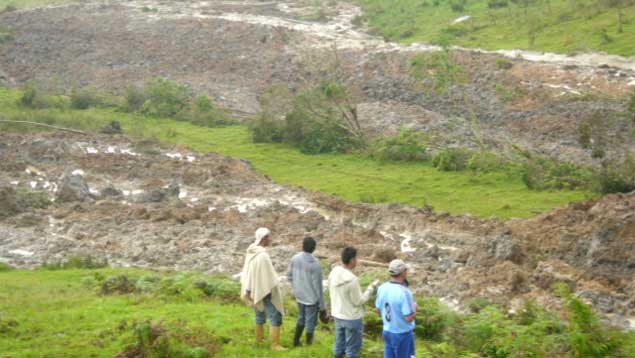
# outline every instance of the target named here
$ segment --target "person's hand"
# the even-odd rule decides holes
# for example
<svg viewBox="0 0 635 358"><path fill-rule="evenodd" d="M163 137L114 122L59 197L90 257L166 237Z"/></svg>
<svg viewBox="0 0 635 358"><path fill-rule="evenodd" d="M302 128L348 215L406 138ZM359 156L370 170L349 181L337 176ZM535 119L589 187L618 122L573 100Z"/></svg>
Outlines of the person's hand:
<svg viewBox="0 0 635 358"><path fill-rule="evenodd" d="M378 286L379 286L380 282L381 281L377 279L373 281L371 285L372 285L375 290Z"/></svg>
<svg viewBox="0 0 635 358"><path fill-rule="evenodd" d="M413 309L415 313L418 312L419 307L417 303L415 301L413 304Z"/></svg>

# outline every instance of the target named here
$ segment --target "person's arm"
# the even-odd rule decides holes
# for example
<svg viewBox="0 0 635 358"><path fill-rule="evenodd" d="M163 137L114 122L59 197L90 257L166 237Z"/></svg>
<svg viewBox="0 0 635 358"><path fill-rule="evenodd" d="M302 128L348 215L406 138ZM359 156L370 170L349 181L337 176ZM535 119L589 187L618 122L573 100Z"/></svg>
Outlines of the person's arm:
<svg viewBox="0 0 635 358"><path fill-rule="evenodd" d="M402 303L401 311L404 316L404 318L407 322L411 322L415 320L416 316L416 306L413 299L412 295L408 292L407 292Z"/></svg>
<svg viewBox="0 0 635 358"><path fill-rule="evenodd" d="M359 283L357 277L350 285L351 285L349 290L350 294L351 303L356 306L361 306L369 300L372 295L374 290L378 284L380 280L376 280L367 287L366 291L362 293L361 287Z"/></svg>
<svg viewBox="0 0 635 358"><path fill-rule="evenodd" d="M293 270L294 260L292 259L289 265L287 276L289 283L293 284Z"/></svg>
<svg viewBox="0 0 635 358"><path fill-rule="evenodd" d="M316 285L318 290L319 299L318 300L319 309L321 310L325 310L326 308L324 298L323 280L322 271L318 261L317 268L315 274Z"/></svg>

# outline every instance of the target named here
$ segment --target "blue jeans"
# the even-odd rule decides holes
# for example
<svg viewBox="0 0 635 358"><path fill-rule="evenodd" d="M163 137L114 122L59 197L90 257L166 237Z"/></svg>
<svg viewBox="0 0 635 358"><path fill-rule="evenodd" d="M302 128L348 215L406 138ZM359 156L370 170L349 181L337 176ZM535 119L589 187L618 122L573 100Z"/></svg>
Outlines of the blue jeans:
<svg viewBox="0 0 635 358"><path fill-rule="evenodd" d="M307 334L312 334L314 333L317 322L319 310L319 304L311 305L305 305L301 303L298 303L298 314L297 325L305 327Z"/></svg>
<svg viewBox="0 0 635 358"><path fill-rule="evenodd" d="M282 316L280 312L276 308L271 301L271 295L267 295L263 300L264 306L265 311L258 311L258 309L255 309L255 321L257 325L261 325L266 323L267 317L269 317L270 325L276 327L282 325Z"/></svg>
<svg viewBox="0 0 635 358"><path fill-rule="evenodd" d="M415 355L415 339L413 331L402 333L394 333L386 331L383 331L384 345L384 358L413 358Z"/></svg>
<svg viewBox="0 0 635 358"><path fill-rule="evenodd" d="M362 346L363 322L362 319L356 320L344 320L335 318L336 335L335 339L334 354L335 358L342 358L346 355L346 358L359 358L359 354Z"/></svg>

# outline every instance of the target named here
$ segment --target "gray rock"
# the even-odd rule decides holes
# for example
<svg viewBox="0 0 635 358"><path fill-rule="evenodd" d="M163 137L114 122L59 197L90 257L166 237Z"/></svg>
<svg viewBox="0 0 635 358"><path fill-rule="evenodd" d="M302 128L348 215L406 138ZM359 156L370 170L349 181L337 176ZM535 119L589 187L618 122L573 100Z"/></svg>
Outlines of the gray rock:
<svg viewBox="0 0 635 358"><path fill-rule="evenodd" d="M139 203L161 202L178 196L180 192L180 188L178 184L172 183L166 188L158 188L145 192L138 197L135 201Z"/></svg>
<svg viewBox="0 0 635 358"><path fill-rule="evenodd" d="M83 201L87 199L91 196L89 188L84 179L83 176L76 174L70 174L66 173L63 177L60 184L56 197L57 202L64 202Z"/></svg>
<svg viewBox="0 0 635 358"><path fill-rule="evenodd" d="M521 247L512 239L510 233L504 233L496 239L491 247L490 252L497 260L504 261L510 261L518 264L522 262L523 255Z"/></svg>
<svg viewBox="0 0 635 358"><path fill-rule="evenodd" d="M111 184L110 184L104 188L101 192L102 196L107 197L118 197L123 195L122 191L118 189Z"/></svg>

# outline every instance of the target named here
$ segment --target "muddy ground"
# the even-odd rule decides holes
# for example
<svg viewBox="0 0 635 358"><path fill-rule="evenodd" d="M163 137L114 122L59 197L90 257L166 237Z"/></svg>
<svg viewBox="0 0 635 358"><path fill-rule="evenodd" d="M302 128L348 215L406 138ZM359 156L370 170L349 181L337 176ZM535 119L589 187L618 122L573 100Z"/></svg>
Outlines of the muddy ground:
<svg viewBox="0 0 635 358"><path fill-rule="evenodd" d="M580 123L597 115L604 131L602 140L608 144L608 155L615 155L624 146L632 148L634 144L620 116L625 110L625 96L635 88L635 60L599 54L568 56L512 51L490 52L458 49L452 57L466 72L466 83L453 83L442 93L435 92L429 79L419 80L412 76L410 63L415 54L439 50L433 46L418 44L407 46L388 43L353 26L351 22L361 11L348 3L338 3L323 21L306 21L316 10L302 2L166 1L125 1L113 0L17 11L0 15L0 24L14 30L14 39L0 47L0 82L19 87L31 78L55 88L85 86L121 92L127 85L141 83L154 76L162 76L188 84L197 92L210 94L221 106L250 114L258 112L258 97L269 85L276 84L298 90L327 76L337 58L339 77L351 86L359 106L359 114L365 129L372 135L393 133L402 127L425 131L434 138L434 146L486 146L497 151L509 151L512 144L583 164L599 164L591 157L592 149L583 149L578 142Z"/></svg>
<svg viewBox="0 0 635 358"><path fill-rule="evenodd" d="M534 298L549 307L558 308L560 304L551 291L553 283L565 283L591 303L614 324L628 328L630 316L635 318L635 194L608 196L600 200L573 204L530 220L488 221L466 216L454 217L424 209L395 205L352 204L324 194L275 184L252 169L249 163L215 154L196 153L177 147L165 147L153 142L132 142L124 136L59 134L0 135L0 261L20 267L33 267L78 255L105 258L114 266L227 273L233 275L240 272L244 251L252 241L253 231L260 226L272 228L276 242L271 251L276 268L282 273L306 234L318 239L317 254L333 265L341 249L348 244L358 246L361 258L380 264L363 264L360 270L382 271L381 265L398 256L414 266L413 285L416 291L441 297L449 305L461 310L473 298L486 298L517 311L524 300Z"/></svg>

